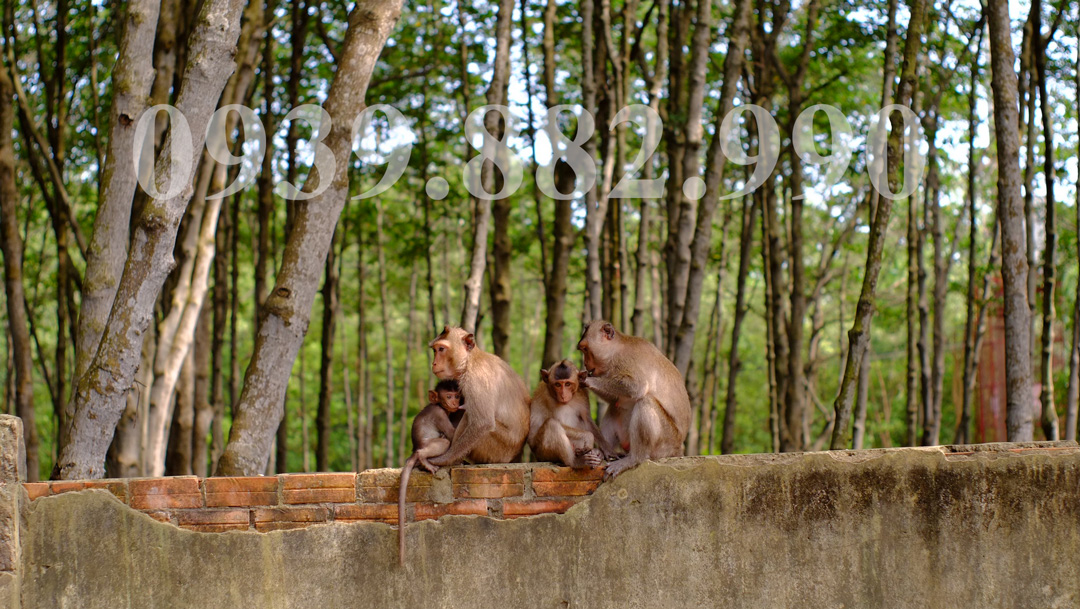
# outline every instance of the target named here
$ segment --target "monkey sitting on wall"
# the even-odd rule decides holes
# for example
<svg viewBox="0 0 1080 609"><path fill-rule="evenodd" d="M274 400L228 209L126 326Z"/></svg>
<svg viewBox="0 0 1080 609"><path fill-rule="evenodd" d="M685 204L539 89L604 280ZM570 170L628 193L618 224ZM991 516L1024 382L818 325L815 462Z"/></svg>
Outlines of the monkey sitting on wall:
<svg viewBox="0 0 1080 609"><path fill-rule="evenodd" d="M435 388L428 393L429 404L414 418L412 426L412 437L414 452L406 462L402 470L399 492L398 514L399 534L399 562L403 567L405 562L405 503L408 481L412 470L418 462L427 470L433 473L439 468L430 463L428 459L445 453L449 448L457 426L463 417L465 407L461 399L458 383L453 380L443 380L438 383Z"/></svg>
<svg viewBox="0 0 1080 609"><path fill-rule="evenodd" d="M688 433L691 419L690 404L683 377L674 365L650 341L618 332L610 322L593 321L586 325L577 347L583 354L584 365L589 374L584 382L585 386L610 405L600 425L601 434L605 441L629 451L627 455L607 465L605 477L611 478L645 460L684 455L683 443Z"/></svg>
<svg viewBox="0 0 1080 609"><path fill-rule="evenodd" d="M614 451L604 443L600 430L590 416L590 404L588 392L582 383L587 376L587 372L579 371L570 359L564 359L549 370L540 370L541 382L537 387L532 398L528 443L537 460L556 462L573 468L598 467L606 456ZM598 440L604 452L593 447Z"/></svg>
<svg viewBox="0 0 1080 609"><path fill-rule="evenodd" d="M461 328L448 326L429 344L433 351L432 372L441 380L457 380L464 400L468 407L451 441L450 448L442 455L429 459L429 463L439 466L453 465L467 460L473 463L506 463L519 461L529 429L529 410L530 398L524 382L504 360L479 348L476 344L473 335Z"/></svg>

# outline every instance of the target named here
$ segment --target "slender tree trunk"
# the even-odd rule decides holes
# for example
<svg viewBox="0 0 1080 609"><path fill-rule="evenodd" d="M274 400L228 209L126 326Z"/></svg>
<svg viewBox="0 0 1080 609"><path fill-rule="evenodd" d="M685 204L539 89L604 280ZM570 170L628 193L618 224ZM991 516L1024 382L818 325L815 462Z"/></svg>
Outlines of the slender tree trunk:
<svg viewBox="0 0 1080 609"><path fill-rule="evenodd" d="M705 194L696 212L696 220L689 245L689 266L686 272L685 296L682 300L682 311L668 314L676 321L674 341L674 361L678 369L684 372L693 347L707 262L711 253L713 220L723 182L725 157L721 152L723 136L720 129L723 118L731 111L744 63L744 52L749 40L750 20L752 11L749 0L738 0L727 35L728 47L724 63L724 78L715 115L715 132L707 153L705 172ZM680 233L691 224L690 208L684 205L679 217ZM696 166L684 158L684 176L696 175ZM688 147L686 156L697 156L697 147ZM702 16L706 11L699 11L699 28ZM689 139L701 139L699 133ZM695 45L699 36L695 31Z"/></svg>
<svg viewBox="0 0 1080 609"><path fill-rule="evenodd" d="M392 467L395 460L394 441L394 425L396 412L394 394L395 390L394 371L394 357L393 344L390 338L390 328L389 299L388 290L384 240L384 210L381 202L377 196L374 200L377 214L375 247L378 264L378 275L385 356L386 375L385 379L387 400L385 409L386 417L384 456L384 467Z"/></svg>
<svg viewBox="0 0 1080 609"><path fill-rule="evenodd" d="M869 376L872 347L868 347L867 351L864 355L859 373L857 398L854 416L852 444L852 449L861 450L864 446L866 431L866 422L869 386L870 382Z"/></svg>
<svg viewBox="0 0 1080 609"><path fill-rule="evenodd" d="M1007 423L1009 441L1031 441L1033 437L1033 422L1030 359L1030 311L1027 295L1028 262L1024 255L1024 220L1019 167L1016 77L1013 67L1014 59L1010 36L1010 22L1007 2L1003 0L989 0L987 7L989 20L994 118L998 158L998 215L1002 238L1002 274L1004 286L1005 346L1006 353Z"/></svg>
<svg viewBox="0 0 1080 609"><path fill-rule="evenodd" d="M329 459L332 427L331 416L331 404L333 392L333 361L335 328L338 304L337 296L339 280L333 241L326 258L322 296L323 305L322 318L320 376L317 417L316 421L317 433L316 470L322 472L330 471ZM342 237L335 232L334 240L340 242Z"/></svg>
<svg viewBox="0 0 1080 609"><path fill-rule="evenodd" d="M348 195L348 164L344 161L351 153L351 126L364 105L364 96L377 59L401 9L401 0L386 2L361 0L350 13L350 26L341 49L341 67L329 92L324 108L333 118L333 128L323 142L338 161L333 176L320 177L316 170L305 182L305 192L312 192L322 179L331 180L331 185L296 209L297 221L286 245L275 287L264 305L266 313L255 340L255 345L245 378L244 390L236 407L229 442L217 471L222 475L255 475L263 470L268 459L274 430L280 422L287 377L280 372L291 367L302 344L317 286L318 269L323 266L337 221Z"/></svg>
<svg viewBox="0 0 1080 609"><path fill-rule="evenodd" d="M492 203L490 198L482 198L477 201L474 238L469 276L465 283L465 298L461 321L461 326L471 332L476 330L483 284L482 280L486 269L487 259L487 242L492 213ZM514 0L499 0L499 5L496 30L496 52L491 83L487 92L486 99L488 105L500 105L506 102L506 88L509 80L512 15L514 8ZM490 111L484 119L485 129L492 134L500 133L499 127L500 115ZM492 194L494 181L494 167L488 167L482 173L482 187L485 192Z"/></svg>
<svg viewBox="0 0 1080 609"><path fill-rule="evenodd" d="M1070 355L1065 427L1063 437L1067 440L1075 441L1077 436L1077 423L1080 400L1080 276L1078 278L1073 314L1073 337ZM1077 226L1080 227L1080 176L1077 176L1076 199L1075 205ZM1080 91L1080 56L1078 56L1076 65L1074 70L1077 90ZM1077 243L1077 256L1080 261L1080 239Z"/></svg>
<svg viewBox="0 0 1080 609"><path fill-rule="evenodd" d="M858 371L868 347L870 327L874 305L877 281L881 266L881 257L893 200L883 196L878 204L870 231L867 259L862 287L852 328L849 332L849 355L845 364L845 372L834 406L836 422L834 426L831 449L842 449L849 445L849 424L857 386ZM903 65L895 103L905 105L910 104L915 87L917 56L921 43L923 22L926 14L926 0L911 0L911 17L905 42ZM889 191L899 192L900 171L900 157L902 153L903 125L899 113L893 112L891 118L891 129L888 141L887 164ZM905 168L905 181L911 176Z"/></svg>
<svg viewBox="0 0 1080 609"><path fill-rule="evenodd" d="M754 229L760 199L751 195L744 200L742 227L740 235L739 266L737 278L736 299L732 326L725 408L721 448L722 454L729 454L734 451L735 431L735 417L737 404L736 385L742 363L739 353L739 340L743 322L749 309L747 302L747 279L749 271Z"/></svg>
<svg viewBox="0 0 1080 609"><path fill-rule="evenodd" d="M409 298L408 327L406 333L406 348L403 369L402 397L399 424L398 453L397 458L399 464L404 465L407 458L408 415L409 395L411 379L411 361L413 354L413 345L415 333L416 319L415 313L417 293L417 272L416 263L414 262L410 279Z"/></svg>
<svg viewBox="0 0 1080 609"><path fill-rule="evenodd" d="M11 350L14 362L14 411L23 421L27 479L34 482L39 479L39 446L33 399L32 354L22 274L23 244L18 225L17 208L19 196L16 184L13 134L14 128L14 88L7 69L0 69L0 248L3 252L5 289Z"/></svg>
<svg viewBox="0 0 1080 609"><path fill-rule="evenodd" d="M919 382L921 374L921 360L919 354L919 332L918 328L919 312L919 275L921 254L920 250L921 240L919 234L917 197L908 197L908 212L906 237L907 248L906 319L907 324L906 379L906 446L916 446L918 442L918 428L920 403Z"/></svg>
<svg viewBox="0 0 1080 609"><path fill-rule="evenodd" d="M174 399L175 404L172 410L172 421L169 427L168 448L165 457L164 474L172 476L192 475L192 458L193 428L195 411L194 398L195 375L194 370L194 352L189 346L179 376Z"/></svg>
<svg viewBox="0 0 1080 609"><path fill-rule="evenodd" d="M194 416L191 466L193 475L204 477L208 474L208 447L207 440L214 415L214 410L210 401L209 384L209 375L211 336L211 317L208 307L204 306L198 324L193 352L194 376Z"/></svg>
<svg viewBox="0 0 1080 609"><path fill-rule="evenodd" d="M1059 440L1059 423L1054 400L1053 360L1056 276L1056 247L1057 237L1054 186L1055 181L1053 127L1053 115L1048 94L1046 60L1046 50L1049 40L1043 38L1041 23L1041 0L1033 0L1032 14L1035 18L1032 28L1033 38L1032 42L1034 54L1043 127L1045 200L1045 240L1043 274L1041 356L1040 360L1041 380L1041 423L1045 438L1054 441Z"/></svg>
<svg viewBox="0 0 1080 609"><path fill-rule="evenodd" d="M116 292L115 302L121 303L109 316L102 343L85 375L80 378L73 400L75 416L72 424L71 441L63 448L59 460L61 478L65 479L98 478L103 475L105 455L116 425L125 407L124 395L130 386L139 362L142 335L152 319L152 309L170 269L177 230L192 193L192 184L188 184L177 196L149 202L143 211L132 240L133 246ZM191 127L193 149L202 150L207 124L234 65L232 55L238 38L241 3L236 0L207 0L191 38L192 60L186 71L177 104ZM158 176L166 176L173 160L169 145L158 161ZM199 155L197 151L190 160L193 166Z"/></svg>
<svg viewBox="0 0 1080 609"><path fill-rule="evenodd" d="M962 402L954 444L967 444L972 442L970 422L974 390L975 362L975 334L978 219L976 205L977 195L976 191L977 163L975 141L978 124L977 105L977 87L979 80L979 62L982 46L983 29L980 28L978 41L971 65L971 77L968 95L968 157L966 199L969 221L968 270L964 343L964 357Z"/></svg>
<svg viewBox="0 0 1080 609"><path fill-rule="evenodd" d="M923 443L927 445L940 445L941 413L942 406L945 359L944 331L948 273L949 265L945 258L947 254L944 243L942 212L940 206L940 183L937 156L936 136L938 119L936 103L931 109L932 125L928 138L930 149L926 187L929 220L933 241L933 264L934 268L933 307L934 318L932 327L933 355L931 371L931 407L927 410L931 417L928 427L928 436Z"/></svg>

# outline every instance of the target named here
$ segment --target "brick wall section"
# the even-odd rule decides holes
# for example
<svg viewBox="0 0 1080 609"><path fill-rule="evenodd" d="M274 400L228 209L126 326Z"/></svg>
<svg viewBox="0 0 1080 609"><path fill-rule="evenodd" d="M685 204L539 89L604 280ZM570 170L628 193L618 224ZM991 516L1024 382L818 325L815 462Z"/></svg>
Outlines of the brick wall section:
<svg viewBox="0 0 1080 609"><path fill-rule="evenodd" d="M138 479L114 479L83 481L57 481L23 484L31 501L64 493L96 489L111 492L119 501L159 521L194 531L217 534L235 530L264 532L305 527L328 522L379 522L396 525L400 469L378 469L354 473L287 474L263 477L201 478L193 476ZM451 515L473 515L507 519L564 512L598 488L604 474L600 468L577 470L540 463L480 466L458 466L434 475L415 470L407 490L406 514L410 522Z"/></svg>

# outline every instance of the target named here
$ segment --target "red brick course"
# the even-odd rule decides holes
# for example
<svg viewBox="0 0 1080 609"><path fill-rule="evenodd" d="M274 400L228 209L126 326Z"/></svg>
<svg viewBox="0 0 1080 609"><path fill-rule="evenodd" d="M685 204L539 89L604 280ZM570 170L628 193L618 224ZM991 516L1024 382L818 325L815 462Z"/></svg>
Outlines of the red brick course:
<svg viewBox="0 0 1080 609"><path fill-rule="evenodd" d="M387 468L354 473L286 474L275 476L200 478L194 476L116 480L56 481L23 484L30 500L89 489L106 489L119 500L161 522L204 533L221 533L229 531L269 531L299 528L332 521L397 523L397 497L401 470ZM512 518L565 511L599 486L603 473L600 469L577 470L543 464L531 466L460 466L449 469L449 475L414 471L407 492L409 521L436 519L450 514Z"/></svg>
<svg viewBox="0 0 1080 609"><path fill-rule="evenodd" d="M454 498L491 498L518 497L524 495L524 469L503 469L476 467L461 467L452 469L451 476Z"/></svg>

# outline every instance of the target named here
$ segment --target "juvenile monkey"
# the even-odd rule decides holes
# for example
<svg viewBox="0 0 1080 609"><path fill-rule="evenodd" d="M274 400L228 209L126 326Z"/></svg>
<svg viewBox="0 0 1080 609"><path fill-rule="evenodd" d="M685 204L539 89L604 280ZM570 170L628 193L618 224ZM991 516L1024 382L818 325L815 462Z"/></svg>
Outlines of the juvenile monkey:
<svg viewBox="0 0 1080 609"><path fill-rule="evenodd" d="M628 454L606 466L606 477L611 478L647 459L681 456L691 420L690 404L683 377L672 363L651 343L643 339L618 332L610 322L593 321L586 325L577 347L583 354L584 365L589 374L584 382L586 387L610 405L600 426L602 436L608 443L621 446Z"/></svg>
<svg viewBox="0 0 1080 609"><path fill-rule="evenodd" d="M444 453L449 447L457 425L463 416L464 406L460 398L458 383L452 380L443 380L438 383L435 388L428 393L429 404L414 418L411 431L414 451L402 469L399 493L398 515L399 533L399 562L403 567L405 563L405 503L407 487L411 472L418 462L426 469L433 473L439 468L429 463L428 459Z"/></svg>
<svg viewBox="0 0 1080 609"><path fill-rule="evenodd" d="M587 376L587 371L579 371L570 359L564 359L549 370L540 370L542 382L537 386L532 399L528 443L538 460L556 462L573 468L596 467L602 463L604 455L612 453L603 439L599 429L590 416L590 403L587 389L581 384ZM593 447L598 440L604 452Z"/></svg>
<svg viewBox="0 0 1080 609"><path fill-rule="evenodd" d="M442 455L429 459L429 463L438 466L452 465L467 460L473 463L504 463L517 461L520 457L529 429L529 394L524 382L504 360L477 347L473 335L460 328L447 326L429 345L433 351L432 372L441 380L458 380L462 397L468 407L452 438L449 449Z"/></svg>

